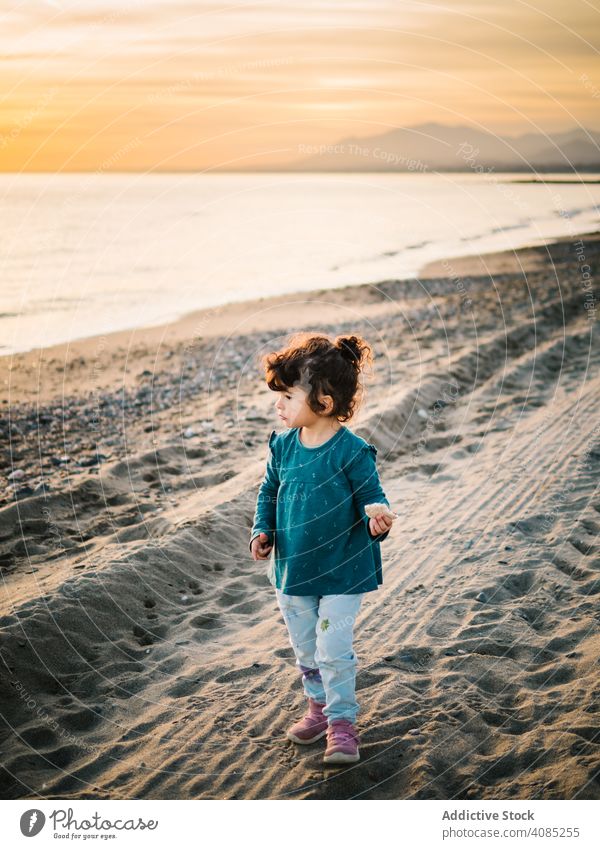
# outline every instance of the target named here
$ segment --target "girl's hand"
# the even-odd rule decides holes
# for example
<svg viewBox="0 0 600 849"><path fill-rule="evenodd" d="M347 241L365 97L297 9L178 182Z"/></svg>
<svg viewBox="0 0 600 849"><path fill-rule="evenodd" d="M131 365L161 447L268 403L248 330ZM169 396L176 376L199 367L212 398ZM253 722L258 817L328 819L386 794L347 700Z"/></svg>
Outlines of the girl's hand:
<svg viewBox="0 0 600 849"><path fill-rule="evenodd" d="M268 559L273 546L269 542L269 538L267 534L262 532L252 540L251 547L251 552L254 560L261 560Z"/></svg>
<svg viewBox="0 0 600 849"><path fill-rule="evenodd" d="M389 530L392 526L394 520L384 514L380 514L380 515L369 520L369 528L372 535L375 536L382 534Z"/></svg>

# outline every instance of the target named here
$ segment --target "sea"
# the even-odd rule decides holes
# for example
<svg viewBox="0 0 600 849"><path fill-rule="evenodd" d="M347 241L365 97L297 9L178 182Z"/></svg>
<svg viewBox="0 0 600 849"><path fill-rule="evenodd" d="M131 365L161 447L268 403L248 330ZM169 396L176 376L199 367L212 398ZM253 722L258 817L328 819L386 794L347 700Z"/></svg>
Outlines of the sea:
<svg viewBox="0 0 600 849"><path fill-rule="evenodd" d="M421 269L432 260L542 244L550 239L576 236L597 229L599 217L600 175L586 174L584 178L547 174L535 181L525 174L439 173L380 174L360 173L238 173L207 174L177 173L0 173L0 356L114 331L166 323L196 309L272 295L418 277Z"/></svg>

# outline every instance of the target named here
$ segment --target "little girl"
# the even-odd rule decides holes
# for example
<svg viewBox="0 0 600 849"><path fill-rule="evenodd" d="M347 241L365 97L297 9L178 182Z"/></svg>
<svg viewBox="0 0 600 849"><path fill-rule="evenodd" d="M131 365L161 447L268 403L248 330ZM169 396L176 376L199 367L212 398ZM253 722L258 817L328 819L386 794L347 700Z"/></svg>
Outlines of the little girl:
<svg viewBox="0 0 600 849"><path fill-rule="evenodd" d="M341 423L352 418L362 388L358 380L365 362L372 362L372 349L360 336L336 337L302 333L292 337L284 349L262 358L268 387L279 394L274 407L287 430L269 436L270 457L259 491L249 546L254 560L267 559L274 548L269 574L302 677L304 693L308 698L308 714L288 730L287 737L298 744L310 744L328 734L324 763L345 763L359 761L359 737L354 726L359 708L355 698L356 656L353 650L353 626L364 594L383 584L380 542L388 536L393 518L376 469L376 448ZM365 505L377 504L373 519L365 514Z"/></svg>

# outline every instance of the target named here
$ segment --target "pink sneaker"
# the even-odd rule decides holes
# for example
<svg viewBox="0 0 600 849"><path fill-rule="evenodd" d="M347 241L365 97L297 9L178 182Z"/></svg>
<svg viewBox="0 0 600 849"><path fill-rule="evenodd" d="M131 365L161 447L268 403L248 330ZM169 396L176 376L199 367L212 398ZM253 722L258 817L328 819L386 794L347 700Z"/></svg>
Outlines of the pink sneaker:
<svg viewBox="0 0 600 849"><path fill-rule="evenodd" d="M324 758L324 763L339 764L358 762L360 758L358 746L360 739L351 720L343 719L334 719L328 727L327 732L327 746Z"/></svg>
<svg viewBox="0 0 600 849"><path fill-rule="evenodd" d="M317 741L326 734L328 725L327 718L322 712L326 703L319 703L309 697L309 711L304 717L289 729L286 735L288 739L300 744L310 744Z"/></svg>

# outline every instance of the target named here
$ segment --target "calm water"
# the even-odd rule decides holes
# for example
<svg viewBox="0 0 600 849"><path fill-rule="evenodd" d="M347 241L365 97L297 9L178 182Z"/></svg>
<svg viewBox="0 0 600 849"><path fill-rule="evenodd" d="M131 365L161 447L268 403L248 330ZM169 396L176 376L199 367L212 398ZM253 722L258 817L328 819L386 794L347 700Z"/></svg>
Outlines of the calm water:
<svg viewBox="0 0 600 849"><path fill-rule="evenodd" d="M197 308L266 295L418 276L419 269L433 259L541 243L547 238L591 231L598 223L600 185L543 185L508 183L510 175L494 176L493 181L481 175L293 174L264 175L126 174L0 174L0 355L116 330L166 322Z"/></svg>

